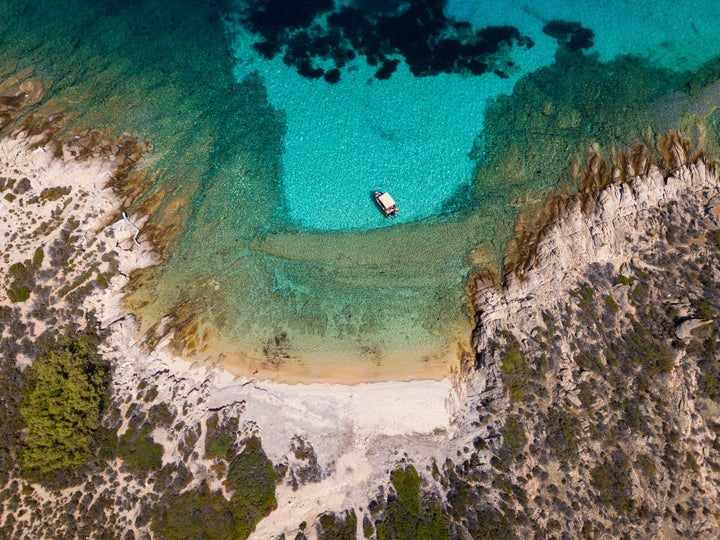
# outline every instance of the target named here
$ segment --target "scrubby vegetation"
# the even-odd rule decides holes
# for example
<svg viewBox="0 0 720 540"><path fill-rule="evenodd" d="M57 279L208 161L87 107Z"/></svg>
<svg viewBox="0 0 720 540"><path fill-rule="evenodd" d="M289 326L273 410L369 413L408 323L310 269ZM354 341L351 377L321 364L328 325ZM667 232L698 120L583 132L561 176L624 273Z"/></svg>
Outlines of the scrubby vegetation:
<svg viewBox="0 0 720 540"><path fill-rule="evenodd" d="M527 394L530 388L531 371L524 354L518 342L509 334L505 334L505 339L509 341L502 354L501 361L501 367L504 383L513 402L523 402L529 397Z"/></svg>
<svg viewBox="0 0 720 540"><path fill-rule="evenodd" d="M318 526L317 530L319 540L356 540L357 536L357 517L353 509L338 515L327 513L321 515L318 521Z"/></svg>
<svg viewBox="0 0 720 540"><path fill-rule="evenodd" d="M161 469L162 463L163 447L154 441L151 433L153 428L151 424L145 423L140 427L132 426L124 433L119 437L118 446L118 455L129 465L135 470L139 472L147 472Z"/></svg>
<svg viewBox="0 0 720 540"><path fill-rule="evenodd" d="M241 539L248 537L260 519L269 513L276 506L275 491L276 474L272 464L267 458L262 450L260 440L254 437L246 441L242 451L232 460L227 476L226 485L232 493L230 500L225 499L220 491L211 492L206 484L202 484L199 489L192 489L178 496L169 499L165 510L153 520L152 528L157 535L168 540L194 538L218 539L233 538Z"/></svg>
<svg viewBox="0 0 720 540"><path fill-rule="evenodd" d="M395 492L395 496L388 496L387 500L380 503L384 509L384 518L375 526L378 540L394 539L401 540L439 540L449 537L447 526L443 517L440 503L425 499L421 491L422 481L413 465L396 470L391 474L391 481Z"/></svg>
<svg viewBox="0 0 720 540"><path fill-rule="evenodd" d="M25 474L33 478L38 478L56 471L75 469L87 461L91 455L93 438L100 424L100 416L108 402L109 365L98 355L97 348L99 339L94 329L90 328L77 335L64 337L48 345L45 353L33 363L30 372L27 392L18 409L28 428L20 449L21 464Z"/></svg>

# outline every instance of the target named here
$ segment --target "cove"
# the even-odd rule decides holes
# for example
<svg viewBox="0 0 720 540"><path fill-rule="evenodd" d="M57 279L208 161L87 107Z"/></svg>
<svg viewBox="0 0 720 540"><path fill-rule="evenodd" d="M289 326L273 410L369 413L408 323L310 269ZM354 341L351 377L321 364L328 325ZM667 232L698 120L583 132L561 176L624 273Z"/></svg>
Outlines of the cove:
<svg viewBox="0 0 720 540"><path fill-rule="evenodd" d="M653 2L640 2L623 11L620 3L580 3L570 11L551 1L527 10L511 2L492 9L484 2L425 2L384 4L379 12L375 2L309 2L310 12L281 12L283 24L264 25L279 0L258 3L260 13L242 12L242 4L145 1L128 3L68 1L61 9L49 2L1 2L2 70L6 75L31 69L46 82L48 110L70 112L69 128L90 125L134 133L153 142L154 151L143 164L151 181L127 211L148 214L165 258L161 265L136 274L125 303L150 333L162 326L175 330L175 343L183 356L210 361L220 358L238 374L279 376L293 369L300 379L338 378L350 372L360 380L433 376L470 341L473 321L465 293L465 280L477 267L499 267L519 211L541 204L543 197L568 179L572 164L595 146L607 153L686 122L688 110L697 110L717 124L713 109L693 107L703 88L720 78L717 61L720 43L707 40L715 2L697 3L680 28L673 20L658 25ZM400 219L388 220L372 205L371 189L388 189L400 204Z"/></svg>

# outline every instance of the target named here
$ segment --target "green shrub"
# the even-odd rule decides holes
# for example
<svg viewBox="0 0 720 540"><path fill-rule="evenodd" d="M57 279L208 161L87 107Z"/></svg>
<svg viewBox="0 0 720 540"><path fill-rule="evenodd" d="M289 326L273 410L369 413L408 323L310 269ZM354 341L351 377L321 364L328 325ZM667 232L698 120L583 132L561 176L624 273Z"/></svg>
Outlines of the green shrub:
<svg viewBox="0 0 720 540"><path fill-rule="evenodd" d="M651 455L647 454L639 454L636 459L636 464L640 469L648 478L652 478L656 475L657 471L657 467L655 461Z"/></svg>
<svg viewBox="0 0 720 540"><path fill-rule="evenodd" d="M184 493L172 501L162 513L153 520L152 528L157 538L168 540L192 539L215 540L221 540L239 538L236 534L238 524L230 502L224 498L220 491L211 492L205 482L197 489L192 489Z"/></svg>
<svg viewBox="0 0 720 540"><path fill-rule="evenodd" d="M52 344L42 356L34 362L30 370L28 390L20 405L20 413L27 426L27 433L21 445L20 458L22 469L31 476L43 476L54 471L75 469L90 458L93 438L99 426L100 413L108 403L109 366L97 353L99 338L92 330L87 331L74 337L66 337Z"/></svg>
<svg viewBox="0 0 720 540"><path fill-rule="evenodd" d="M252 437L246 444L242 452L235 457L229 467L227 478L227 485L233 489L234 493L231 500L238 523L237 533L243 538L248 537L257 523L276 507L275 489L276 479L276 474L272 463L263 452L260 440L256 437Z"/></svg>
<svg viewBox="0 0 720 540"><path fill-rule="evenodd" d="M219 418L217 414L213 414L206 422L205 454L209 458L216 458L231 459L235 448L236 436L234 430L230 430L219 424Z"/></svg>
<svg viewBox="0 0 720 540"><path fill-rule="evenodd" d="M605 305L612 313L616 313L619 311L620 307L616 300L611 296L609 295L605 295L603 300Z"/></svg>
<svg viewBox="0 0 720 540"><path fill-rule="evenodd" d="M594 298L595 290L591 287L588 286L581 288L575 293L578 298L578 306L581 310L590 312L593 308L594 304Z"/></svg>
<svg viewBox="0 0 720 540"><path fill-rule="evenodd" d="M519 421L514 417L509 417L501 431L501 434L503 438L503 445L509 456L517 460L521 455L523 449L527 441L527 437L523 428Z"/></svg>
<svg viewBox="0 0 720 540"><path fill-rule="evenodd" d="M519 343L510 337L510 341L503 352L501 359L501 371L505 385L513 402L524 402L527 398L526 392L530 384L531 371L524 354L521 349Z"/></svg>
<svg viewBox="0 0 720 540"><path fill-rule="evenodd" d="M140 472L146 472L154 470L159 470L162 466L163 447L154 441L151 435L152 427L148 424L146 424L140 429L130 426L120 437L118 441L118 455L130 466L134 469Z"/></svg>
<svg viewBox="0 0 720 540"><path fill-rule="evenodd" d="M696 474L700 474L701 469L694 454L690 450L686 454L685 466Z"/></svg>
<svg viewBox="0 0 720 540"><path fill-rule="evenodd" d="M275 490L276 478L273 466L262 450L260 440L254 437L247 442L242 452L235 457L230 466L226 484L233 493L229 501L225 499L220 491L211 492L205 483L198 489L191 490L178 496L168 504L165 510L154 516L152 524L153 531L157 537L167 540L192 539L222 540L247 538L260 520L276 507Z"/></svg>
<svg viewBox="0 0 720 540"><path fill-rule="evenodd" d="M599 501L604 504L612 507L619 513L626 513L634 507L634 501L629 495L632 484L630 477L630 468L626 458L623 454L618 451L614 454L613 459L606 459L604 463L596 467L590 471L591 483L597 492L596 496Z"/></svg>
<svg viewBox="0 0 720 540"><path fill-rule="evenodd" d="M398 469L392 472L391 481L397 493L397 498L388 502L385 518L377 527L377 540L393 539L400 540L440 540L449 538L448 528L443 518L441 508L439 504L421 500L420 486L421 480L414 466L410 465L403 469Z"/></svg>
<svg viewBox="0 0 720 540"><path fill-rule="evenodd" d="M624 352L625 355L644 367L649 374L666 374L671 372L674 366L671 352L667 346L661 341L653 336L647 329L637 322L633 322L633 330L627 333L623 336L623 340L626 346Z"/></svg>
<svg viewBox="0 0 720 540"><path fill-rule="evenodd" d="M548 411L548 418L546 426L546 431L547 435L546 439L548 448L555 453L560 460L565 461L573 461L577 460L577 454L582 433L580 421L577 417L570 413L555 407Z"/></svg>
<svg viewBox="0 0 720 540"><path fill-rule="evenodd" d="M357 518L355 513L352 509L339 515L328 513L323 514L319 520L320 531L318 536L322 539L333 540L355 540L357 537Z"/></svg>
<svg viewBox="0 0 720 540"><path fill-rule="evenodd" d="M30 294L30 289L26 286L22 285L18 286L14 284L6 291L7 295L11 302L16 303L25 301L29 298Z"/></svg>
<svg viewBox="0 0 720 540"><path fill-rule="evenodd" d="M603 373L604 364L599 356L586 351L580 351L575 355L574 360L580 369L587 371L592 371L596 373Z"/></svg>

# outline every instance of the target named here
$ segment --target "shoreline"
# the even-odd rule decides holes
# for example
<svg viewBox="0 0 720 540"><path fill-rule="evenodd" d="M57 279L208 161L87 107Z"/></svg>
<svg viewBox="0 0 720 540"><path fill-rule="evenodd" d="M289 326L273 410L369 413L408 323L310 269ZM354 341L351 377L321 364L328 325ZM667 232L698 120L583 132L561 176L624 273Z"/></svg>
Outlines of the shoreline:
<svg viewBox="0 0 720 540"><path fill-rule="evenodd" d="M86 273L85 265L105 271L102 254L110 253L117 265L105 287L92 286L82 302L82 312L68 308L62 316L80 323L86 314L95 310L100 328L110 330L101 353L113 365L112 396L126 417L128 404L137 401L139 389L148 383L157 389L156 401L179 409L193 395L196 401L186 421L204 424L215 411L244 419L247 434L258 434L268 456L277 464L287 460L289 442L299 435L312 442L320 469L327 472L345 462L346 474L322 480L325 487L335 494L333 499L314 482L295 490L279 485L278 499L291 506L263 521L258 531L288 527L287 515L310 521L327 508L341 509L342 504L359 507L366 504L367 491L384 482L385 470L394 466L397 445L406 445L430 459L443 457L447 445L454 447L453 422L461 407L463 391L458 381L459 369L449 369L443 357L433 364L430 378L425 364L412 371L412 380L388 380L368 382L367 373L359 380L356 373L348 374L341 363L333 366L325 381L286 377L282 367L273 381L234 374L219 360L198 362L171 354L169 334L148 351L143 335L138 339L139 322L124 308L123 293L133 270L159 262L146 238L139 234L140 246L132 242L136 231L121 215L124 208L110 185L113 174L113 166L102 155L79 161L68 153L59 158L41 147L32 149L33 140L20 135L0 139L3 157L12 156L0 169L0 177L7 171L18 177L27 177L32 187L13 201L16 210L10 211L11 201L1 200L7 214L2 231L11 229L32 231L31 221L60 217L43 242L53 244L65 229L73 228L78 256L71 260L72 272L57 271L53 278L58 289ZM31 258L35 244L30 237L6 250L8 265ZM155 433L154 438L162 444L167 459L176 459L179 435L169 432L165 434ZM58 194L58 199L50 201L31 212L15 211L28 206L23 200L33 198L41 192ZM208 477L209 461L201 458L188 466L199 478ZM34 289L20 308L29 322L36 297ZM148 218L130 215L130 220L142 229ZM383 379L400 372L380 371ZM123 421L118 434L128 429L127 421ZM30 332L39 333L44 330L36 325ZM222 485L210 475L211 485ZM316 495L308 499L306 494L314 490ZM326 381L337 378L343 383Z"/></svg>
<svg viewBox="0 0 720 540"><path fill-rule="evenodd" d="M467 354L458 343L454 353L450 348L443 351L399 351L393 354L385 354L381 363L365 358L343 358L343 354L284 359L276 364L270 361L252 358L225 348L215 348L212 343L204 353L189 357L176 355L187 362L203 365L222 365L224 369L235 376L265 382L283 384L331 384L347 386L387 382L409 382L419 380L434 380L439 381L449 377L461 367Z"/></svg>
<svg viewBox="0 0 720 540"><path fill-rule="evenodd" d="M13 155L0 169L27 178L31 188L0 202L8 213L0 232L30 231L4 253L9 264L33 258L33 220L50 223L46 243L54 243L66 230L77 247L69 275L58 271L52 278L57 289L84 276L88 266L103 274L111 272L101 255L109 253L118 264L105 287L95 287L82 302L84 314L94 309L101 327L111 330L101 352L114 368L111 384L113 415L105 420L119 438L150 425L151 441L162 448L161 466L182 464L191 475L183 492L197 491L205 485L228 498L225 481L227 462L208 451L208 428L213 418L222 423L234 420L233 439L238 446L254 436L261 440L264 454L287 473L274 489L278 506L258 522L251 539L295 534L299 523L314 524L323 513L353 510L363 516L374 494L388 486L388 473L411 464L427 478L431 463L446 464L474 448L475 468L492 472L492 457L501 444L505 422L517 408L507 395L497 349L489 343L505 331L515 332L526 347L542 320L542 310L571 295L575 283L592 262L608 262L619 269L631 259L636 245L646 245L636 224L656 210L692 195L702 202L704 194L718 196L718 179L712 166L699 159L665 174L653 165L646 173L572 198L538 238L529 258L505 276L505 284L478 276L471 296L480 318L474 335L475 369L468 360L449 367L438 358L438 380L428 380L424 371L415 372L418 378L408 381L389 380L367 383L281 382L282 365L275 380L232 374L227 359L207 351L204 362L173 355L171 332L148 342L147 336L138 336L140 323L122 301L132 270L158 263L150 242L139 235L140 247L132 242L136 231L122 216L122 202L109 185L113 170L103 155L77 161L74 156L55 157L41 147L32 149L32 139L3 138L0 143L4 156ZM143 503L154 489L142 481L126 480L118 497L142 502L123 511L119 527L149 534L150 525L137 525ZM576 408L580 373L565 357L552 379L560 381L556 396ZM33 496L61 512L75 486L59 494L38 489ZM116 456L108 466L107 489L111 478L124 478L128 471L124 458ZM153 412L164 406L172 418L167 423L153 421ZM441 480L429 476L427 490L444 490ZM39 190L59 198L31 203ZM130 220L142 229L148 218L131 215ZM32 322L30 306L21 306L23 317ZM543 487L535 481L527 488L537 494ZM68 319L75 311L60 305ZM29 527L30 513L18 519ZM4 507L1 519L15 512ZM39 325L28 330L33 335L42 331ZM296 449L301 440L307 456ZM27 212L36 203L37 211Z"/></svg>

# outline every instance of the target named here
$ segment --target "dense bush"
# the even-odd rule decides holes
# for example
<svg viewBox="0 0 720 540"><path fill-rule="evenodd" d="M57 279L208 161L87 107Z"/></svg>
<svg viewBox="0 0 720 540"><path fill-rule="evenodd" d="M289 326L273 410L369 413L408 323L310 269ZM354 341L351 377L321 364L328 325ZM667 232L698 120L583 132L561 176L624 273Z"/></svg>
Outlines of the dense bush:
<svg viewBox="0 0 720 540"><path fill-rule="evenodd" d="M235 450L236 434L238 427L238 423L237 418L232 418L227 425L224 423L220 423L217 413L213 413L206 421L205 453L208 458L218 458L231 459Z"/></svg>
<svg viewBox="0 0 720 540"><path fill-rule="evenodd" d="M227 479L227 486L233 492L230 500L225 499L220 490L212 492L204 482L199 489L192 489L171 499L163 511L154 516L152 528L156 536L167 540L186 539L222 540L247 538L260 520L276 507L275 490L276 475L272 464L262 450L260 440L252 437L246 444L242 452L235 457L230 466Z"/></svg>
<svg viewBox="0 0 720 540"><path fill-rule="evenodd" d="M632 485L630 474L630 467L626 457L621 451L615 451L611 459L607 459L600 465L591 470L591 482L596 491L596 497L602 503L614 507L618 513L626 513L634 507L634 501L630 496L630 492Z"/></svg>
<svg viewBox="0 0 720 540"><path fill-rule="evenodd" d="M154 470L159 470L162 466L163 447L154 441L151 434L152 426L146 423L142 428L129 427L120 437L118 443L118 455L129 465L134 469L140 472L146 472Z"/></svg>
<svg viewBox="0 0 720 540"><path fill-rule="evenodd" d="M548 449L552 451L562 461L572 461L576 460L582 433L580 422L578 418L570 413L556 407L552 407L548 412L548 417L546 425L546 431L547 435L546 440Z"/></svg>
<svg viewBox="0 0 720 540"><path fill-rule="evenodd" d="M243 537L248 536L258 522L266 515L276 507L275 489L276 475L273 465L262 450L261 441L254 436L246 444L243 450L231 463L228 471L227 480L227 485L235 491L231 500L238 523L238 533Z"/></svg>
<svg viewBox="0 0 720 540"><path fill-rule="evenodd" d="M50 345L46 352L33 363L30 371L28 389L20 405L20 413L27 426L27 432L21 446L20 459L23 470L32 476L42 476L54 471L75 469L90 458L93 438L99 426L100 415L108 401L109 366L97 353L99 338L94 331L87 329L76 335L63 338Z"/></svg>
<svg viewBox="0 0 720 540"><path fill-rule="evenodd" d="M319 540L355 540L357 537L357 517L353 509L338 515L330 513L326 513L319 517L318 536Z"/></svg>
<svg viewBox="0 0 720 540"><path fill-rule="evenodd" d="M525 432L521 424L516 417L509 417L501 432L503 439L504 454L513 459L519 459L525 446L527 439Z"/></svg>
<svg viewBox="0 0 720 540"><path fill-rule="evenodd" d="M396 469L391 475L391 482L397 493L397 498L388 501L385 519L377 525L377 540L393 539L402 540L437 540L449 538L448 528L443 518L440 504L422 500L420 488L421 480L414 466L410 465L403 469Z"/></svg>
<svg viewBox="0 0 720 540"><path fill-rule="evenodd" d="M197 489L192 489L173 499L158 519L154 520L152 528L156 536L167 540L186 539L221 540L238 538L237 532L238 524L229 501L225 499L220 491L211 491L204 481Z"/></svg>

